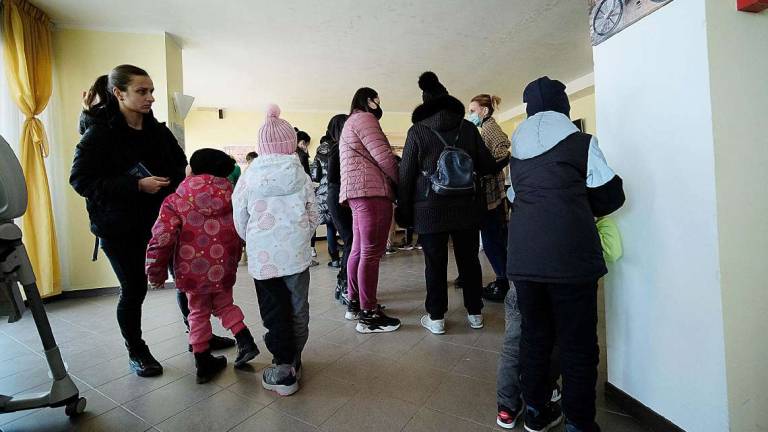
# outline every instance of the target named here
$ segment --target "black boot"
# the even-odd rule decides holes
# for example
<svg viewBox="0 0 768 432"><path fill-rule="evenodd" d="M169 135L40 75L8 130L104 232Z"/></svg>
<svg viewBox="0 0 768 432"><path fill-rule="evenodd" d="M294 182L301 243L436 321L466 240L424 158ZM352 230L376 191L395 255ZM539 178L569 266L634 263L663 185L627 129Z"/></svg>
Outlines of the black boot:
<svg viewBox="0 0 768 432"><path fill-rule="evenodd" d="M250 332L246 327L239 332L235 336L237 343L238 353L235 362L235 367L238 368L244 366L249 361L256 357L259 353L259 350Z"/></svg>
<svg viewBox="0 0 768 432"><path fill-rule="evenodd" d="M162 375L163 369L159 362L154 358L146 345L133 349L129 349L129 365L132 371L134 371L139 377L152 377Z"/></svg>
<svg viewBox="0 0 768 432"><path fill-rule="evenodd" d="M196 367L196 382L200 385L209 381L226 367L227 361L224 356L217 356L213 357L210 350L203 352L194 354Z"/></svg>
<svg viewBox="0 0 768 432"><path fill-rule="evenodd" d="M236 341L233 339L228 337L218 336L214 334L209 341L209 348L213 351L227 349L236 345ZM188 351L192 353L192 346L188 344Z"/></svg>
<svg viewBox="0 0 768 432"><path fill-rule="evenodd" d="M506 279L500 279L491 283L483 288L482 293L482 298L492 302L500 303L504 301L506 295L510 288L509 283Z"/></svg>

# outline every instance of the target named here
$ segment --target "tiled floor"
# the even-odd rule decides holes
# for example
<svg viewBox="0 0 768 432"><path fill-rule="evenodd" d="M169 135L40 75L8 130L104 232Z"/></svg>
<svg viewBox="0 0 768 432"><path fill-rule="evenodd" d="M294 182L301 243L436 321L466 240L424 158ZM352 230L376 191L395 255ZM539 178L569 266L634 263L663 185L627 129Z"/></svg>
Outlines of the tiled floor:
<svg viewBox="0 0 768 432"><path fill-rule="evenodd" d="M416 250L385 257L381 268L380 299L390 314L401 318L405 325L395 333L363 336L354 331L354 323L343 321L343 308L331 299L336 272L325 266L328 256L321 256L322 266L312 268L310 340L305 351L302 389L292 397L280 398L260 387L260 370L271 360L264 345L251 370L235 371L231 366L211 383L197 386L194 379L194 366L173 290L150 291L145 305L143 327L153 353L164 364L165 372L161 377L144 379L130 373L114 315L115 296L56 301L47 305L50 320L66 362L89 406L85 415L70 421L59 408L0 415L0 428L4 432L27 431L205 431L427 431L488 431L495 428L495 389L496 367L504 327L502 304L488 304L484 311L487 326L481 330L473 330L467 325L460 294L451 287L446 336L431 335L418 325L424 298L423 257ZM45 390L49 380L39 341L30 314L16 324L0 323L0 392L7 394ZM605 360L602 356L598 398L598 422L609 432L644 431L636 422L605 400L600 390L605 379ZM242 266L234 296L254 334L263 334L255 291ZM490 280L490 269L483 257L486 280ZM448 277L455 278L455 266L451 264ZM233 361L235 350L224 353ZM222 328L215 322L215 330L222 335Z"/></svg>

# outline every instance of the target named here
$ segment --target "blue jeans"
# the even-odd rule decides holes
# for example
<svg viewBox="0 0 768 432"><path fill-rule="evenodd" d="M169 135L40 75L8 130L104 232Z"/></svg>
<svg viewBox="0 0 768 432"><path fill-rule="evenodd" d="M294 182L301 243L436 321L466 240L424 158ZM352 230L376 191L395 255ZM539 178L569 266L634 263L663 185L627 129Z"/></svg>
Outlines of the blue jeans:
<svg viewBox="0 0 768 432"><path fill-rule="evenodd" d="M495 208L486 212L483 217L481 228L481 234L484 251L494 271L497 281L507 281L507 275L506 269L507 259L507 235L506 204L502 204Z"/></svg>

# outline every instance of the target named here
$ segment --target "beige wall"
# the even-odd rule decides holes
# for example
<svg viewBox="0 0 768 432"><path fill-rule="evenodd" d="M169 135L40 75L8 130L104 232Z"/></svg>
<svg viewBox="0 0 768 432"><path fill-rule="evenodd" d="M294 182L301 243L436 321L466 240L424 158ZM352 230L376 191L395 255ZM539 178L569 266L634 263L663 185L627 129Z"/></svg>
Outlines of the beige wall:
<svg viewBox="0 0 768 432"><path fill-rule="evenodd" d="M52 138L51 155L52 173L58 173L50 181L68 185L68 175L76 145L80 139L77 128L81 105L81 93L89 88L97 76L108 73L114 66L126 63L134 64L147 70L154 82L156 99L153 112L160 121L168 120L167 71L166 41L164 34L136 34L69 29L57 29L53 34L54 78L53 112L55 127L50 133ZM57 233L62 250L62 273L67 277L62 282L63 291L116 286L117 281L103 253L97 262L90 262L94 244L94 237L90 232L84 199L67 186L60 200L54 204L65 223L57 222Z"/></svg>
<svg viewBox="0 0 768 432"><path fill-rule="evenodd" d="M227 145L247 145L252 146L256 149L258 138L258 131L263 123L264 117L263 111L244 111L224 110L224 119L219 119L216 109L192 109L185 122L186 150L188 155L201 148L221 148ZM313 155L321 137L325 134L329 120L337 112L282 112L281 117L296 127L307 132L312 138L310 150ZM381 121L382 128L394 146L403 144L407 130L411 126L410 113L402 113L386 112Z"/></svg>
<svg viewBox="0 0 768 432"><path fill-rule="evenodd" d="M768 82L764 79L768 66L768 14L750 14L736 11L734 4L720 0L706 0L713 127L715 147L715 169L720 259L720 275L723 311L730 431L753 432L768 430L768 395L764 390L768 385L768 338L764 335L768 324L768 284L764 273L768 260L768 169L768 138L764 126L768 108Z"/></svg>
<svg viewBox="0 0 768 432"><path fill-rule="evenodd" d="M179 125L183 125L183 121L177 113L173 101L173 96L174 92L183 93L183 73L182 50L174 38L167 33L164 34L165 52L165 64L166 70L165 79L165 83L167 87L166 98L166 102L168 109L168 116L167 120L169 125L174 123Z"/></svg>
<svg viewBox="0 0 768 432"><path fill-rule="evenodd" d="M584 123L585 132L592 134L596 134L596 123L595 104L594 87L590 87L569 96L571 108L570 116L572 120L583 119ZM527 118L527 114L522 114L500 123L501 129L511 137L518 125Z"/></svg>

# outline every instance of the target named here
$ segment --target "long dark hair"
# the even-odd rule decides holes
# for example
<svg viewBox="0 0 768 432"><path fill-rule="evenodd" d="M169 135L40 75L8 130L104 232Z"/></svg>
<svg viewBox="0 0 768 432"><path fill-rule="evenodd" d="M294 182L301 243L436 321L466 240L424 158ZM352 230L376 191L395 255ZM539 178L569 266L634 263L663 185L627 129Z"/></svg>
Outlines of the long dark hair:
<svg viewBox="0 0 768 432"><path fill-rule="evenodd" d="M326 134L330 141L334 143L339 143L341 133L344 125L348 117L346 114L337 114L331 118L328 124Z"/></svg>
<svg viewBox="0 0 768 432"><path fill-rule="evenodd" d="M107 104L109 100L108 83L108 75L100 75L95 81L89 89L84 100L85 109L88 113L92 114ZM98 101L95 100L98 96Z"/></svg>
<svg viewBox="0 0 768 432"><path fill-rule="evenodd" d="M371 112L371 108L368 105L368 99L372 100L378 97L378 93L373 89L368 87L364 87L357 90L353 97L351 104L350 115L356 110L367 112Z"/></svg>

